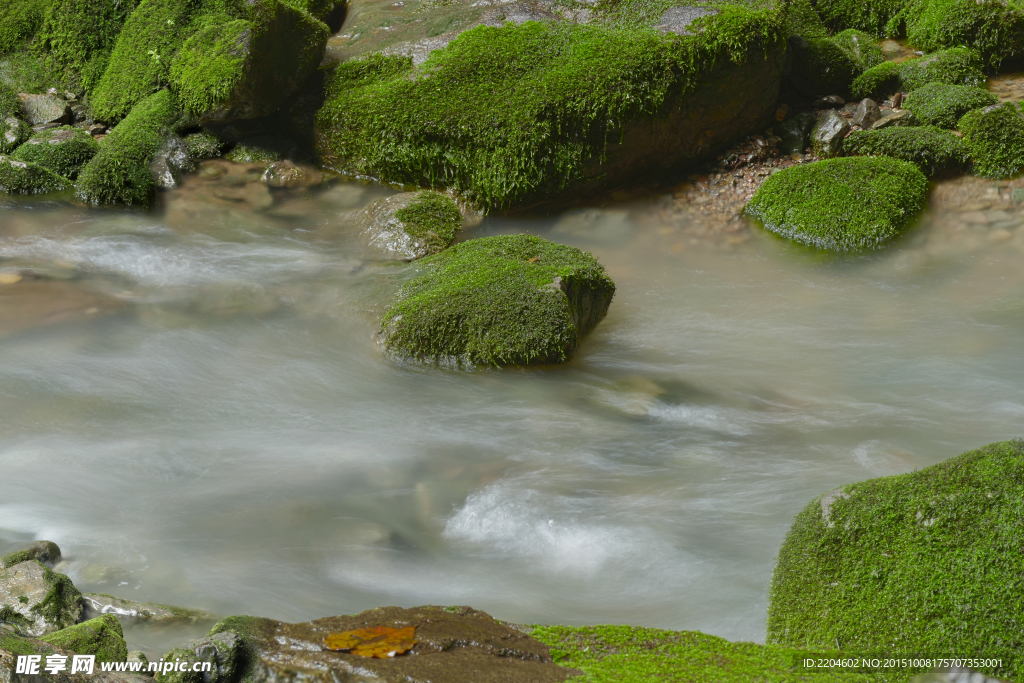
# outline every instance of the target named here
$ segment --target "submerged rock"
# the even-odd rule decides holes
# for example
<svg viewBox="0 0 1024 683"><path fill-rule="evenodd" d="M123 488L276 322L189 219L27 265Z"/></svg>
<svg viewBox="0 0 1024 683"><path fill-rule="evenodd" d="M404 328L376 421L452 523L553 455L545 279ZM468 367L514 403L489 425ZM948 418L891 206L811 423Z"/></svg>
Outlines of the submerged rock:
<svg viewBox="0 0 1024 683"><path fill-rule="evenodd" d="M261 181L269 187L280 188L292 188L317 185L323 182L323 175L316 169L300 166L289 160L274 161L264 170Z"/></svg>
<svg viewBox="0 0 1024 683"><path fill-rule="evenodd" d="M970 112L962 117L958 126L961 131L974 162L974 170L977 175L990 178L1007 178L1015 176L1024 168L1024 117L1019 103L1006 102Z"/></svg>
<svg viewBox="0 0 1024 683"><path fill-rule="evenodd" d="M403 193L378 200L359 213L356 222L362 235L368 239L370 244L378 248L392 258L403 260L413 260L440 252L450 246L461 228L462 216L456 203L441 193L427 191L418 193Z"/></svg>
<svg viewBox="0 0 1024 683"><path fill-rule="evenodd" d="M0 569L0 621L12 625L23 635L38 637L70 626L78 622L82 613L82 597L69 578L52 570L33 560L28 560L4 569Z"/></svg>
<svg viewBox="0 0 1024 683"><path fill-rule="evenodd" d="M83 593L84 618L93 619L103 615L113 615L125 620L153 623L170 623L191 624L201 622L211 622L217 620L214 616L204 611L159 604L133 601L97 593Z"/></svg>
<svg viewBox="0 0 1024 683"><path fill-rule="evenodd" d="M42 540L34 543L28 548L10 553L0 558L0 569L6 569L25 561L36 560L51 567L60 561L62 556L59 547L54 542Z"/></svg>
<svg viewBox="0 0 1024 683"><path fill-rule="evenodd" d="M895 236L927 203L928 181L922 172L911 163L884 157L854 157L824 160L783 170L772 175L762 184L744 210L747 215L761 222L766 229L804 244L830 250L844 251L875 247Z"/></svg>
<svg viewBox="0 0 1024 683"><path fill-rule="evenodd" d="M194 170L195 165L191 156L189 147L182 139L175 135L171 135L166 140L163 146L150 161L149 166L157 188L168 190L179 186L183 175Z"/></svg>
<svg viewBox="0 0 1024 683"><path fill-rule="evenodd" d="M527 235L508 235L483 238L464 242L419 262L424 270L422 275L404 285L381 319L380 344L388 353L405 358L456 364L514 366L567 362L575 353L582 338L605 317L616 287L592 254Z"/></svg>
<svg viewBox="0 0 1024 683"><path fill-rule="evenodd" d="M43 194L63 190L70 187L68 180L37 164L24 162L5 156L0 155L0 192L11 194Z"/></svg>
<svg viewBox="0 0 1024 683"><path fill-rule="evenodd" d="M81 129L68 126L62 126L45 130L34 135L16 150L12 157L20 161L34 163L65 178L72 179L76 177L82 167L98 153L100 147L98 142L90 135Z"/></svg>

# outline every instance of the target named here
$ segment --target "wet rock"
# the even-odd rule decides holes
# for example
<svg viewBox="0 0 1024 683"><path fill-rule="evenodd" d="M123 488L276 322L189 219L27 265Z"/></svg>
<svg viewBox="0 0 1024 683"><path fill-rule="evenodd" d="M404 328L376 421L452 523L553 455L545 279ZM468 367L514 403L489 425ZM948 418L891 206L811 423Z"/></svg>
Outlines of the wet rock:
<svg viewBox="0 0 1024 683"><path fill-rule="evenodd" d="M851 125L860 127L863 129L868 129L880 118L881 114L878 104L873 100L868 97L861 101L853 115L851 121Z"/></svg>
<svg viewBox="0 0 1024 683"><path fill-rule="evenodd" d="M291 188L321 184L323 180L322 174L314 169L301 167L289 160L272 162L265 170L261 178L262 182L269 187L278 188Z"/></svg>
<svg viewBox="0 0 1024 683"><path fill-rule="evenodd" d="M80 654L88 654L95 655L98 662L121 662L126 660L128 651L123 636L123 629L117 618L112 615L106 615L101 617L89 620L40 637L42 641L50 643L62 649Z"/></svg>
<svg viewBox="0 0 1024 683"><path fill-rule="evenodd" d="M242 140L225 158L236 163L259 163L279 161L294 154L296 149L295 144L289 140L268 136L256 136Z"/></svg>
<svg viewBox="0 0 1024 683"><path fill-rule="evenodd" d="M215 617L207 612L153 603L138 602L103 594L87 593L83 594L84 618L91 619L108 614L127 620L151 623L167 623L190 624L207 621L215 621Z"/></svg>
<svg viewBox="0 0 1024 683"><path fill-rule="evenodd" d="M37 164L18 161L7 156L0 155L0 192L5 192L9 194L42 194L66 189L70 187L69 181L53 172Z"/></svg>
<svg viewBox="0 0 1024 683"><path fill-rule="evenodd" d="M31 128L23 121L12 116L4 117L0 123L0 154L9 154L26 141L32 134Z"/></svg>
<svg viewBox="0 0 1024 683"><path fill-rule="evenodd" d="M253 210L260 211L270 208L274 203L273 196L265 185L257 182L239 186L222 185L215 188L212 192L214 197L233 202L242 202L249 205Z"/></svg>
<svg viewBox="0 0 1024 683"><path fill-rule="evenodd" d="M138 664L140 672L147 672L147 675L153 675L148 673L149 665L149 661L144 652L137 650L128 652L127 657L127 661L131 664Z"/></svg>
<svg viewBox="0 0 1024 683"><path fill-rule="evenodd" d="M21 93L19 96L23 113L26 121L31 125L35 125L51 123L60 124L72 124L72 112L67 102L61 97L50 95L27 94Z"/></svg>
<svg viewBox="0 0 1024 683"><path fill-rule="evenodd" d="M829 95L816 99L812 106L817 109L832 108L836 108L841 107L845 104L845 100L841 97L837 95Z"/></svg>
<svg viewBox="0 0 1024 683"><path fill-rule="evenodd" d="M81 129L68 126L59 126L35 134L11 156L18 161L33 163L49 170L65 178L74 179L78 174L81 168L99 152L99 143L91 136Z"/></svg>
<svg viewBox="0 0 1024 683"><path fill-rule="evenodd" d="M816 123L815 117L811 113L804 112L791 117L782 122L777 128L780 137L779 150L786 154L803 153L810 145L810 135Z"/></svg>
<svg viewBox="0 0 1024 683"><path fill-rule="evenodd" d="M195 168L188 146L180 137L172 135L168 137L163 146L150 161L149 165L156 187L165 190L173 189L179 186L183 174L190 172Z"/></svg>
<svg viewBox="0 0 1024 683"><path fill-rule="evenodd" d="M837 157L841 152L843 139L850 130L850 123L834 110L830 110L819 120L811 135L812 144L815 154L823 158Z"/></svg>
<svg viewBox="0 0 1024 683"><path fill-rule="evenodd" d="M233 683L236 674L240 669L239 661L243 655L242 650L242 639L233 631L223 631L190 643L187 647L173 649L164 655L163 660L168 661L178 660L191 663L210 662L210 672L177 671L159 672L154 677L161 683Z"/></svg>
<svg viewBox="0 0 1024 683"><path fill-rule="evenodd" d="M31 560L0 570L0 619L13 626L23 635L38 637L71 626L79 621L83 610L82 597L69 578L47 568L35 561Z"/></svg>
<svg viewBox="0 0 1024 683"><path fill-rule="evenodd" d="M871 126L871 130L878 130L896 126L915 126L919 123L913 113L908 110L901 110L880 118Z"/></svg>
<svg viewBox="0 0 1024 683"><path fill-rule="evenodd" d="M62 559L61 552L57 544L49 541L42 540L34 543L28 548L10 553L0 558L0 569L6 569L25 561L36 560L51 567Z"/></svg>
<svg viewBox="0 0 1024 683"><path fill-rule="evenodd" d="M249 674L251 683L296 683L303 681L350 683L405 683L409 681L443 681L449 683L551 683L563 681L578 671L554 664L547 646L524 633L504 625L484 613L467 607L445 608L428 606L409 609L390 607L375 609L353 616L331 617L298 624L290 624L253 617L229 617L213 628L212 634L235 631L245 644L239 651L242 665ZM408 654L384 659L365 658L347 653L321 649L326 634L373 626L406 627L415 625L418 642Z"/></svg>
<svg viewBox="0 0 1024 683"><path fill-rule="evenodd" d="M457 206L450 198L435 192L414 193L410 192L387 197L375 202L359 213L356 222L362 235L369 240L370 245L378 248L391 258L403 260L414 260L443 250L451 244L460 228L462 218Z"/></svg>
<svg viewBox="0 0 1024 683"><path fill-rule="evenodd" d="M219 137L209 132L202 131L187 135L184 139L189 154L194 161L201 161L220 157L228 145Z"/></svg>

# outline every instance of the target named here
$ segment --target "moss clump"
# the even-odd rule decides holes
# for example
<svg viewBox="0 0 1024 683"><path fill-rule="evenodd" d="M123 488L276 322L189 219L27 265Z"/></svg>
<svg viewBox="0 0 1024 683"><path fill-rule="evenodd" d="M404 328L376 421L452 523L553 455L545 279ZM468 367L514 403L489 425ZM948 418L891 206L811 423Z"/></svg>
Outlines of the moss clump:
<svg viewBox="0 0 1024 683"><path fill-rule="evenodd" d="M387 351L402 357L441 362L455 362L467 365L523 365L565 362L576 352L580 338L603 318L616 288L596 259L588 253L528 235L494 236L468 241L420 261L424 274L404 285L381 319L381 343Z"/></svg>
<svg viewBox="0 0 1024 683"><path fill-rule="evenodd" d="M648 28L617 28L604 25L568 25L534 22L498 27L480 26L465 32L445 48L434 51L426 63L414 70L410 58L375 55L342 63L327 77L325 105L317 115L317 150L327 166L343 172L376 176L390 182L454 188L485 208L501 208L560 193L578 183L602 163L606 143L617 141L625 124L668 112L699 85L699 76L728 61L743 63L751 54L760 59L782 42L786 9L779 3L715 6L719 13L694 20L691 36L662 35Z"/></svg>
<svg viewBox="0 0 1024 683"><path fill-rule="evenodd" d="M67 180L47 169L35 164L18 161L7 156L0 156L0 192L11 194L43 194L67 189L70 185Z"/></svg>
<svg viewBox="0 0 1024 683"><path fill-rule="evenodd" d="M919 49L929 51L960 45L971 47L981 55L986 64L997 66L1004 58L1024 52L1024 4L1017 0L920 0L909 4L902 16L905 20L907 41Z"/></svg>
<svg viewBox="0 0 1024 683"><path fill-rule="evenodd" d="M252 24L244 20L236 20L218 24L214 24L203 27L190 37L173 63L172 74L178 97L188 112L197 114L211 110L229 96L245 73L243 68L247 51L245 47L253 30Z"/></svg>
<svg viewBox="0 0 1024 683"><path fill-rule="evenodd" d="M830 250L843 251L874 247L894 237L927 202L928 180L914 164L884 157L854 157L829 159L776 172L763 183L745 209L745 213L763 224L766 229L804 244Z"/></svg>
<svg viewBox="0 0 1024 683"><path fill-rule="evenodd" d="M948 129L954 129L963 115L972 110L996 104L999 100L987 91L977 87L951 85L932 83L912 91L904 101L903 107L911 111L922 123Z"/></svg>
<svg viewBox="0 0 1024 683"><path fill-rule="evenodd" d="M10 116L21 116L21 111L20 100L14 90L4 83L0 82L0 118L4 118Z"/></svg>
<svg viewBox="0 0 1024 683"><path fill-rule="evenodd" d="M147 164L163 145L179 115L173 95L168 90L162 90L137 105L132 111L105 139L98 154L81 170L77 185L77 194L84 201L94 204L121 203L131 205L148 206L156 187Z"/></svg>
<svg viewBox="0 0 1024 683"><path fill-rule="evenodd" d="M167 673L159 672L155 674L154 679L160 683L202 683L203 679L203 673L187 670L185 671L172 671ZM179 661L185 663L198 663L200 659L193 650L186 648L174 648L165 654L162 658L165 661ZM186 667L188 669L192 667Z"/></svg>
<svg viewBox="0 0 1024 683"><path fill-rule="evenodd" d="M860 31L850 29L834 37L814 37L806 40L806 44L797 42L793 45L795 57L791 79L800 87L811 94L848 94L852 81L867 69L884 61L884 56L871 37Z"/></svg>
<svg viewBox="0 0 1024 683"><path fill-rule="evenodd" d="M829 34L820 17L809 0L790 0L786 18L785 31L787 36L798 35L808 40L815 38L827 38Z"/></svg>
<svg viewBox="0 0 1024 683"><path fill-rule="evenodd" d="M77 622L82 609L82 595L68 577L52 570L40 563L44 570L44 581L49 585L49 590L42 600L32 607L31 611L37 613L50 625L62 629L67 628Z"/></svg>
<svg viewBox="0 0 1024 683"><path fill-rule="evenodd" d="M215 135L204 131L186 135L183 139L189 152L190 157L194 160L199 160L210 159L220 157L226 147L225 142Z"/></svg>
<svg viewBox="0 0 1024 683"><path fill-rule="evenodd" d="M865 32L855 29L848 29L838 34L831 39L833 43L840 47L850 55L861 71L871 68L885 61L884 54L874 38Z"/></svg>
<svg viewBox="0 0 1024 683"><path fill-rule="evenodd" d="M536 626L531 629L531 636L548 645L552 656L558 664L582 671L584 675L570 680L579 683L664 683L670 681L714 681L718 683L749 683L753 681L771 681L775 683L813 683L820 675L794 671L794 661L808 655L805 651L786 647L733 642L694 631L674 631L626 626ZM867 674L838 673L828 676L829 683L876 682L877 677ZM819 656L837 657L836 651L815 653Z"/></svg>
<svg viewBox="0 0 1024 683"><path fill-rule="evenodd" d="M48 169L66 178L72 179L76 177L81 167L96 155L101 147L92 136L80 129L68 126L63 126L43 131L33 136L14 153L13 158L20 161L31 162Z"/></svg>
<svg viewBox="0 0 1024 683"><path fill-rule="evenodd" d="M0 610L0 623L9 624L15 627L20 631L23 631L31 626L30 622L21 614L9 605L4 605Z"/></svg>
<svg viewBox="0 0 1024 683"><path fill-rule="evenodd" d="M767 636L769 642L814 647L839 643L846 652L882 652L895 656L925 653L969 652L980 658L1002 658L1002 668L986 672L1013 681L1024 675L1024 631L1021 627L1021 557L1024 552L1024 441L993 444L917 472L850 484L815 499L798 515L780 551L771 584Z"/></svg>
<svg viewBox="0 0 1024 683"><path fill-rule="evenodd" d="M47 59L27 49L11 53L0 59L0 83L8 87L16 93L38 93L45 92L50 88L67 89L75 85L68 83L68 74L53 64L52 60Z"/></svg>
<svg viewBox="0 0 1024 683"><path fill-rule="evenodd" d="M815 7L823 22L831 31L836 32L851 28L861 30L873 35L880 36L885 35L887 25L908 5L908 0L875 0L868 2L861 0L816 0Z"/></svg>
<svg viewBox="0 0 1024 683"><path fill-rule="evenodd" d="M25 42L36 34L41 26L50 4L51 0L5 0L0 7L0 56L21 47Z"/></svg>
<svg viewBox="0 0 1024 683"><path fill-rule="evenodd" d="M906 91L917 89L931 83L940 83L950 85L978 86L986 81L985 76L981 69L981 62L978 53L968 48L953 48L898 64L891 62L884 62L864 72L853 83L851 89L855 97L885 96L901 90Z"/></svg>
<svg viewBox="0 0 1024 683"><path fill-rule="evenodd" d="M279 161L295 153L295 145L291 141L267 136L259 136L248 138L239 143L224 158L237 163L245 163L252 164Z"/></svg>
<svg viewBox="0 0 1024 683"><path fill-rule="evenodd" d="M34 556L31 550L22 550L10 553L0 558L0 568L9 568L26 561L28 561L34 558Z"/></svg>
<svg viewBox="0 0 1024 683"><path fill-rule="evenodd" d="M943 173L962 170L969 161L969 153L964 141L952 133L933 126L892 127L879 130L855 131L844 140L844 149L850 156L885 156L913 163L926 175L930 177Z"/></svg>
<svg viewBox="0 0 1024 683"><path fill-rule="evenodd" d="M1006 102L967 113L959 122L959 130L964 134L966 143L974 163L974 172L980 176L990 178L1007 178L1017 175L1024 167L1024 117L1022 117L1019 103Z"/></svg>
<svg viewBox="0 0 1024 683"><path fill-rule="evenodd" d="M21 120L12 116L8 116L4 118L0 118L0 154L9 154L15 150L31 137L32 131L28 124Z"/></svg>
<svg viewBox="0 0 1024 683"><path fill-rule="evenodd" d="M127 661L128 652L121 625L113 614L107 614L97 618L73 625L41 637L40 640L78 654L95 655L98 662Z"/></svg>
<svg viewBox="0 0 1024 683"><path fill-rule="evenodd" d="M111 50L127 18L138 4L138 0L53 0L53 4L36 39L37 43L59 67L80 75L82 85L88 90L92 89L105 71Z"/></svg>
<svg viewBox="0 0 1024 683"><path fill-rule="evenodd" d="M403 223L404 231L413 237L424 241L430 254L438 253L451 245L461 227L461 213L453 200L442 194L431 191L425 191L418 194L408 206L397 211L394 215Z"/></svg>

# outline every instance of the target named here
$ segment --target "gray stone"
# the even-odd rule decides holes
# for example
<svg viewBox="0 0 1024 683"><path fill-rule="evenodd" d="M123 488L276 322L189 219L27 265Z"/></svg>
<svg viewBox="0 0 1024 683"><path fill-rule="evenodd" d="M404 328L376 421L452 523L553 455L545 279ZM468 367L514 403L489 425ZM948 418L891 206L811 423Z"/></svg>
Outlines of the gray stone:
<svg viewBox="0 0 1024 683"><path fill-rule="evenodd" d="M869 98L865 98L858 106L851 120L852 125L859 126L863 129L868 129L880 118L881 114L878 104L873 100Z"/></svg>
<svg viewBox="0 0 1024 683"><path fill-rule="evenodd" d="M850 123L834 110L829 110L819 121L813 131L811 137L814 151L819 157L828 158L837 156L841 154L843 140L850 129Z"/></svg>
<svg viewBox="0 0 1024 683"><path fill-rule="evenodd" d="M22 635L37 637L68 627L79 622L83 612L82 597L69 578L45 567L36 561L30 560L0 570L0 612L3 621L16 627Z"/></svg>
<svg viewBox="0 0 1024 683"><path fill-rule="evenodd" d="M776 130L781 140L778 148L786 154L804 153L805 149L810 146L810 135L816 121L812 114L805 112L788 118L777 126Z"/></svg>
<svg viewBox="0 0 1024 683"><path fill-rule="evenodd" d="M149 167L157 187L166 190L175 188L180 185L182 175L194 170L194 164L191 158L188 146L180 137L172 135L167 140L159 152L151 159Z"/></svg>
<svg viewBox="0 0 1024 683"><path fill-rule="evenodd" d="M915 126L920 124L911 111L907 110L901 110L879 119L870 127L874 130L895 126Z"/></svg>
<svg viewBox="0 0 1024 683"><path fill-rule="evenodd" d="M659 23L654 27L663 33L673 33L677 35L694 35L688 28L691 23L700 17L717 15L719 10L693 7L672 7L664 11Z"/></svg>
<svg viewBox="0 0 1024 683"><path fill-rule="evenodd" d="M10 553L0 558L0 569L6 569L25 561L36 560L51 567L62 559L61 552L57 544L49 541L41 540L24 549Z"/></svg>
<svg viewBox="0 0 1024 683"><path fill-rule="evenodd" d="M267 163L281 160L292 155L296 152L296 145L290 140L269 136L261 135L243 139L225 158L236 163Z"/></svg>
<svg viewBox="0 0 1024 683"><path fill-rule="evenodd" d="M137 663L140 667L140 672L145 672L149 675L153 675L148 671L149 661L144 652L137 650L128 652L127 659L128 663Z"/></svg>
<svg viewBox="0 0 1024 683"><path fill-rule="evenodd" d="M72 123L72 112L66 100L54 95L42 95L21 93L19 96L25 119L31 126L48 123L67 124Z"/></svg>
<svg viewBox="0 0 1024 683"><path fill-rule="evenodd" d="M191 624L216 621L216 616L203 611L152 603L138 602L103 594L87 593L82 595L84 608L84 619L92 619L107 614L112 614L123 620L162 624Z"/></svg>
<svg viewBox="0 0 1024 683"><path fill-rule="evenodd" d="M26 141L31 136L32 132L31 128L23 121L14 117L6 117L0 123L0 154L9 154Z"/></svg>

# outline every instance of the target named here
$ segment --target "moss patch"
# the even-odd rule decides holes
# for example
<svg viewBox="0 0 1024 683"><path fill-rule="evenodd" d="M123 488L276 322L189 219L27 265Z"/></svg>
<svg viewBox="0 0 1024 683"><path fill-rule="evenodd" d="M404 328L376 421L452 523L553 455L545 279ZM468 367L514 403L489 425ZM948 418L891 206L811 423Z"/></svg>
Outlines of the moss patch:
<svg viewBox="0 0 1024 683"><path fill-rule="evenodd" d="M958 127L965 136L965 141L974 162L974 170L977 175L990 178L1006 178L1014 176L1024 168L1024 117L1022 117L1019 103L1006 102L967 113L960 121Z"/></svg>
<svg viewBox="0 0 1024 683"><path fill-rule="evenodd" d="M20 100L14 90L4 83L0 82L0 118L4 118L10 116L21 116Z"/></svg>
<svg viewBox="0 0 1024 683"><path fill-rule="evenodd" d="M873 0L869 3L862 0L816 0L815 7L825 25L835 33L849 28L858 29L879 37L885 34L887 25L907 6L907 0Z"/></svg>
<svg viewBox="0 0 1024 683"><path fill-rule="evenodd" d="M97 618L74 625L41 637L40 640L50 643L58 647L78 654L95 655L99 662L127 661L128 650L123 637L123 630L115 615L108 614Z"/></svg>
<svg viewBox="0 0 1024 683"><path fill-rule="evenodd" d="M140 103L104 140L99 153L83 168L77 183L77 194L84 201L94 204L118 203L147 206L152 198L155 187L148 165L149 160L158 152L171 132L171 126L180 118L173 95L164 89Z"/></svg>
<svg viewBox="0 0 1024 683"><path fill-rule="evenodd" d="M855 80L851 89L855 97L886 96L898 91L908 91L920 88L930 83L938 83L952 85L978 86L986 81L979 54L969 48L952 48L898 64L891 62L884 62L866 71Z"/></svg>
<svg viewBox="0 0 1024 683"><path fill-rule="evenodd" d="M904 102L903 107L911 111L922 123L948 129L954 129L963 115L972 110L996 104L999 100L987 91L977 87L951 85L932 83L910 92Z"/></svg>
<svg viewBox="0 0 1024 683"><path fill-rule="evenodd" d="M202 160L220 157L227 145L217 136L207 132L203 131L187 135L183 138L190 155L193 160Z"/></svg>
<svg viewBox="0 0 1024 683"><path fill-rule="evenodd" d="M603 317L616 287L592 254L525 234L471 240L419 261L424 273L404 286L383 315L381 341L386 350L401 357L473 365L524 365L565 362L576 352L580 338ZM561 278L561 289L554 280Z"/></svg>
<svg viewBox="0 0 1024 683"><path fill-rule="evenodd" d="M52 0L5 0L0 6L0 56L21 47L26 41L34 36L42 25L45 16Z"/></svg>
<svg viewBox="0 0 1024 683"><path fill-rule="evenodd" d="M904 14L908 42L917 48L928 51L959 45L971 47L981 55L986 64L997 66L1004 58L1024 51L1024 4L1017 0L929 0L910 3Z"/></svg>
<svg viewBox="0 0 1024 683"><path fill-rule="evenodd" d="M926 203L928 188L927 178L911 163L883 157L874 158L855 157L824 160L776 172L763 183L745 209L745 213L763 224L766 229L810 246L839 251L855 250L877 246L895 236Z"/></svg>
<svg viewBox="0 0 1024 683"><path fill-rule="evenodd" d="M912 127L892 127L879 130L853 131L844 142L844 149L850 156L885 156L913 163L928 177L962 170L970 160L968 150L963 140L950 132L933 126Z"/></svg>
<svg viewBox="0 0 1024 683"><path fill-rule="evenodd" d="M9 154L15 150L31 136L32 132L31 128L23 121L12 116L0 118L0 154Z"/></svg>
<svg viewBox="0 0 1024 683"><path fill-rule="evenodd" d="M32 136L27 142L17 149L13 157L18 160L37 164L66 178L73 179L78 173L82 166L95 156L101 148L92 136L80 129L66 126L49 129Z"/></svg>
<svg viewBox="0 0 1024 683"><path fill-rule="evenodd" d="M106 68L110 52L127 18L138 4L138 0L55 0L35 41L59 67L80 74L82 85L90 91L99 80Z"/></svg>
<svg viewBox="0 0 1024 683"><path fill-rule="evenodd" d="M253 28L250 22L240 19L224 23L205 26L190 37L173 63L172 74L178 96L186 110L193 113L201 113L212 109L230 94L244 74L243 68L247 51L246 42L250 40Z"/></svg>
<svg viewBox="0 0 1024 683"><path fill-rule="evenodd" d="M70 184L67 180L49 170L38 165L15 160L7 156L0 156L0 192L11 194L41 194L63 190L68 188Z"/></svg>
<svg viewBox="0 0 1024 683"><path fill-rule="evenodd" d="M425 191L418 194L414 200L406 207L397 211L395 215L403 224L405 232L414 237L424 241L431 254L439 252L451 245L461 227L461 213L453 200L442 194L431 191Z"/></svg>
<svg viewBox="0 0 1024 683"><path fill-rule="evenodd" d="M8 87L16 93L40 93L45 92L50 88L67 89L75 84L69 84L67 74L60 68L55 66L52 61L26 49L17 52L13 52L0 59L0 83Z"/></svg>
<svg viewBox="0 0 1024 683"><path fill-rule="evenodd" d="M995 444L964 454L918 472L851 484L813 500L797 517L779 553L771 585L767 635L769 642L813 647L841 643L843 650L903 654L970 652L972 657L1002 658L1002 668L986 672L1013 681L1024 675L1024 630L1022 626L1022 580L1020 559L1024 550L1024 441Z"/></svg>
<svg viewBox="0 0 1024 683"><path fill-rule="evenodd" d="M42 600L32 607L31 611L36 613L43 617L49 625L56 626L60 629L70 626L76 622L81 611L82 603L82 598L81 594L68 577L52 570L40 563L44 570L44 580L50 588Z"/></svg>
<svg viewBox="0 0 1024 683"><path fill-rule="evenodd" d="M295 145L291 141L267 136L256 136L242 141L238 144L224 158L237 163L267 163L281 160L295 153Z"/></svg>

